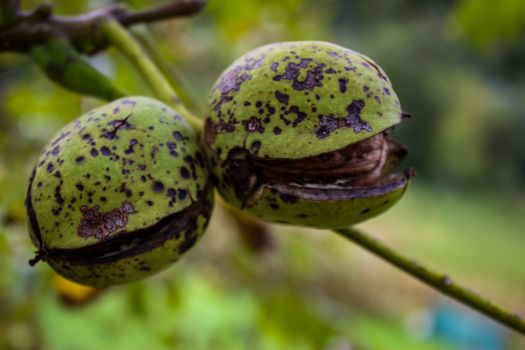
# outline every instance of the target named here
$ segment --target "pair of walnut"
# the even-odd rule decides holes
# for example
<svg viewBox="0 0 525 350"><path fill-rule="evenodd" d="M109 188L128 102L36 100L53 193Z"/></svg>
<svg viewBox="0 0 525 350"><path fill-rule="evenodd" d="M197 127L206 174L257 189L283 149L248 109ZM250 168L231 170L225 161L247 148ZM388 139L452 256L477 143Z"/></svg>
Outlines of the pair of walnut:
<svg viewBox="0 0 525 350"><path fill-rule="evenodd" d="M408 183L411 172L391 173L406 153L403 146L388 138L387 131L403 119L399 101L385 73L368 57L333 44L322 42L289 42L264 46L239 58L219 78L211 93L204 129L195 131L172 109L160 102L146 97L130 97L117 100L87 113L68 125L45 147L31 176L26 202L31 238L39 250L32 264L41 259L46 260L58 273L81 284L103 287L144 278L168 266L196 243L205 231L213 209L213 188L217 189L228 203L267 221L321 228L339 228L355 224L384 212L400 199Z"/></svg>

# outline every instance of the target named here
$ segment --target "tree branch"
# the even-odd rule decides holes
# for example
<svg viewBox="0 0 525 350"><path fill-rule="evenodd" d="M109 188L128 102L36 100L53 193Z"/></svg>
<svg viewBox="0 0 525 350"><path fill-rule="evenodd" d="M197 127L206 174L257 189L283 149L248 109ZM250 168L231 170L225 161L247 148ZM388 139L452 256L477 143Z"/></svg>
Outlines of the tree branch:
<svg viewBox="0 0 525 350"><path fill-rule="evenodd" d="M392 249L386 246L381 242L353 228L333 230L337 233L390 263L424 283L464 304L468 305L496 321L513 329L520 333L525 335L525 322L519 315L508 311L466 288L456 283L446 274L441 273L423 266L417 262L404 256Z"/></svg>
<svg viewBox="0 0 525 350"><path fill-rule="evenodd" d="M68 39L80 52L92 54L107 46L99 32L100 24L108 18L114 19L126 27L139 23L147 23L176 17L193 15L201 10L205 4L205 0L180 0L166 3L157 7L136 11L132 11L120 5L115 5L78 16L54 16L51 5L40 5L31 13L20 13L6 26L0 27L0 51L11 51L25 53L29 52L33 46L40 44L49 38L58 36Z"/></svg>
<svg viewBox="0 0 525 350"><path fill-rule="evenodd" d="M157 7L141 11L131 12L124 10L121 14L118 10L115 14L115 19L119 21L122 25L127 26L139 23L145 23L164 20L174 18L172 17L189 16L198 13L203 8L206 3L206 0L181 0L179 1L171 2Z"/></svg>

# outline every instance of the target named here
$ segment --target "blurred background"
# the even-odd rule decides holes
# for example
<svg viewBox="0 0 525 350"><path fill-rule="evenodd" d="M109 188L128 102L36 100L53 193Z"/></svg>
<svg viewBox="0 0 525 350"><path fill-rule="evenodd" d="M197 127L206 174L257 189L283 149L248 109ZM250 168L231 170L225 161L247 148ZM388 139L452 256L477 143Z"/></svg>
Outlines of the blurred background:
<svg viewBox="0 0 525 350"><path fill-rule="evenodd" d="M30 269L27 260L34 254L26 230L23 201L29 174L42 146L61 126L103 101L76 95L50 83L25 55L1 54L0 59L0 349L259 349L482 350L525 349L525 338L504 329L425 286L331 232L270 225L264 242L246 244L232 219L218 207L207 234L196 248L170 269L145 281L93 294L57 278L45 263ZM418 172L403 200L392 210L360 227L410 256L440 270L508 308L525 315L525 191L525 1L505 0L493 3L481 0L380 0L358 1L332 0L210 0L203 12L194 18L173 20L151 26L158 47L188 91L184 98L198 115L203 115L208 92L221 71L236 57L255 47L275 41L300 40L328 40L359 51L375 59L388 73L404 109L413 115L395 130L394 137L409 146L410 152L404 164L414 166ZM134 94L152 95L141 79L119 54L111 50L91 58L92 63ZM58 14L75 14L107 5L110 1L52 0ZM129 7L150 6L154 1L127 0ZM23 6L29 9L40 1L24 0Z"/></svg>

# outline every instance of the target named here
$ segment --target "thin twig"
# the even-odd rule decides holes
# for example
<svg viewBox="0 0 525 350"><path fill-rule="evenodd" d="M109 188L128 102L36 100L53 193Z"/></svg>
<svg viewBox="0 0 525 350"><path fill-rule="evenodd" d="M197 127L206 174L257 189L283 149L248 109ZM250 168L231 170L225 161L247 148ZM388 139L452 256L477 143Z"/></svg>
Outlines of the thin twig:
<svg viewBox="0 0 525 350"><path fill-rule="evenodd" d="M333 230L338 234L364 248L416 278L422 282L447 295L461 302L486 315L494 320L511 328L520 333L525 335L525 322L519 315L508 311L466 288L456 283L446 274L441 273L423 266L417 262L404 256L381 242L358 230L353 228Z"/></svg>

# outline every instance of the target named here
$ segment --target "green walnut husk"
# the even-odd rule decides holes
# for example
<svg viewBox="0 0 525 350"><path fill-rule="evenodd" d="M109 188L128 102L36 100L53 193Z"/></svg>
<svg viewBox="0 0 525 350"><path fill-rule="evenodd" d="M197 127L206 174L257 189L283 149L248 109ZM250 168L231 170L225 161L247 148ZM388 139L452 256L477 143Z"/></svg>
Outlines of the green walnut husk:
<svg viewBox="0 0 525 350"><path fill-rule="evenodd" d="M213 87L209 100L204 137L219 191L225 200L234 206L268 221L322 228L339 228L355 224L384 212L398 201L404 193L412 172L391 173L406 154L406 148L388 137L389 130L406 116L386 74L373 60L359 53L330 43L309 41L270 44L254 50L237 59L220 77Z"/></svg>
<svg viewBox="0 0 525 350"><path fill-rule="evenodd" d="M212 211L212 189L209 175L194 131L176 112L158 101L144 97L127 97L88 112L64 127L43 150L32 173L26 199L26 206L31 238L38 251L31 264L43 259L58 273L75 282L99 288L141 279L167 267L196 243L204 232Z"/></svg>

